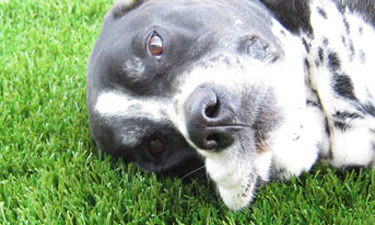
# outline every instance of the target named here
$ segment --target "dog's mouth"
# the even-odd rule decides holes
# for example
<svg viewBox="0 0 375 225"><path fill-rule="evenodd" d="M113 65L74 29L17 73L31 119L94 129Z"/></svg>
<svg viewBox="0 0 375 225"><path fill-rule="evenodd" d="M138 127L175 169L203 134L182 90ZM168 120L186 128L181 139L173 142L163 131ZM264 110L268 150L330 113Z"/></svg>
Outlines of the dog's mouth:
<svg viewBox="0 0 375 225"><path fill-rule="evenodd" d="M258 91L257 99L247 98L250 104L237 96L233 96L224 89L217 87L203 85L195 89L188 99L185 108L185 115L187 127L188 142L205 158L205 163L206 169L210 177L216 184L220 194L224 202L230 209L237 210L245 207L252 201L256 188L260 182L268 180L271 163L271 155L269 143L269 133L277 124L278 114L273 112L269 107L271 103L270 96L266 96L267 91ZM261 101L264 99L269 99L266 101ZM267 109L267 113L263 112Z"/></svg>
<svg viewBox="0 0 375 225"><path fill-rule="evenodd" d="M254 142L254 145L248 140L242 140L242 142L236 144L220 152L214 152L198 150L200 154L204 155L205 159L206 170L212 180L215 182L221 197L227 207L233 210L239 210L249 205L253 199L257 186L262 183L268 181L271 162L271 151L263 151L264 145L260 151ZM256 148L255 152L252 148Z"/></svg>

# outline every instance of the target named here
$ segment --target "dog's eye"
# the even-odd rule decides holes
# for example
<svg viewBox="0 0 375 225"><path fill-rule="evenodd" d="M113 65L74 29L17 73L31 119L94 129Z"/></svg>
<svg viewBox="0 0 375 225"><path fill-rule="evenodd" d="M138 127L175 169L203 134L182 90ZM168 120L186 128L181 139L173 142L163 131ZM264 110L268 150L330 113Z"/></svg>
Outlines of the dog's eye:
<svg viewBox="0 0 375 225"><path fill-rule="evenodd" d="M148 50L151 55L159 59L163 53L163 41L161 37L155 31L151 36L148 42Z"/></svg>
<svg viewBox="0 0 375 225"><path fill-rule="evenodd" d="M157 139L153 139L155 140L150 141L148 148L149 152L154 155L162 153L164 150L164 145L161 140Z"/></svg>

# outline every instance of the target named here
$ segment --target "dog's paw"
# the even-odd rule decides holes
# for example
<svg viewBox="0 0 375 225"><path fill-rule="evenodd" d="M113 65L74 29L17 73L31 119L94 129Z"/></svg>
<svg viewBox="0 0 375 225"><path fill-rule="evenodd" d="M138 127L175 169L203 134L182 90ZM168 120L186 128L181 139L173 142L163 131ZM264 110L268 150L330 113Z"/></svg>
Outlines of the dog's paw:
<svg viewBox="0 0 375 225"><path fill-rule="evenodd" d="M308 107L301 115L302 115L298 123L286 123L276 134L273 151L273 178L282 179L282 180L289 179L293 176L298 176L305 171L309 171L317 160L322 151L329 147L329 142L325 134L325 118L317 108Z"/></svg>

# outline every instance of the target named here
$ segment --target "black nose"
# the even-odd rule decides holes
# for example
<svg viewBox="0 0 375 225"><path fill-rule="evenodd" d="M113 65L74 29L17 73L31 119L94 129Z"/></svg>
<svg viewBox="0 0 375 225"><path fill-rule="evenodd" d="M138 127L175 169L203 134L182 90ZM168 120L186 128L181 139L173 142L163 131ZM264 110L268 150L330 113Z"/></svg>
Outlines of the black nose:
<svg viewBox="0 0 375 225"><path fill-rule="evenodd" d="M233 143L235 133L240 128L236 124L235 113L235 109L234 105L226 95L225 91L204 86L196 88L193 93L189 97L185 106L185 113L188 133L190 138L198 148L205 150L219 150L224 149Z"/></svg>

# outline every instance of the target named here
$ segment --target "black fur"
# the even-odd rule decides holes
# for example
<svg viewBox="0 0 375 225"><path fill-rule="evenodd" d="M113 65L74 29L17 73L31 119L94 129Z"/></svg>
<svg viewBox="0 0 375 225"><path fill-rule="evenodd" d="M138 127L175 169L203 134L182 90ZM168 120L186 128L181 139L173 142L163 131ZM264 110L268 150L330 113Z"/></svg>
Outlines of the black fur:
<svg viewBox="0 0 375 225"><path fill-rule="evenodd" d="M349 76L348 76L344 74L339 74L335 73L332 77L332 83L333 87L332 87L335 92L336 93L340 96L347 99L355 101L356 100L357 100L356 96L354 94L354 89L353 84Z"/></svg>
<svg viewBox="0 0 375 225"><path fill-rule="evenodd" d="M328 55L328 66L332 71L336 71L340 69L341 65L340 59L339 59L338 55L334 52L330 52Z"/></svg>
<svg viewBox="0 0 375 225"><path fill-rule="evenodd" d="M298 33L304 32L313 37L313 29L310 22L310 15L311 13L308 4L309 0L261 0L275 15L283 25L293 33Z"/></svg>
<svg viewBox="0 0 375 225"><path fill-rule="evenodd" d="M370 24L375 27L375 1L373 0L334 0L337 4L339 9L343 12L348 9L351 11L355 12L359 15L366 21Z"/></svg>
<svg viewBox="0 0 375 225"><path fill-rule="evenodd" d="M323 18L327 19L327 15L325 11L326 10L321 9L323 8L318 8L318 12Z"/></svg>
<svg viewBox="0 0 375 225"><path fill-rule="evenodd" d="M323 63L324 61L324 52L323 48L320 47L318 50L318 54L320 62Z"/></svg>
<svg viewBox="0 0 375 225"><path fill-rule="evenodd" d="M373 103L367 102L369 103L361 104L358 108L358 110L361 112L365 115L369 115L373 117L375 117L375 107L374 103Z"/></svg>

